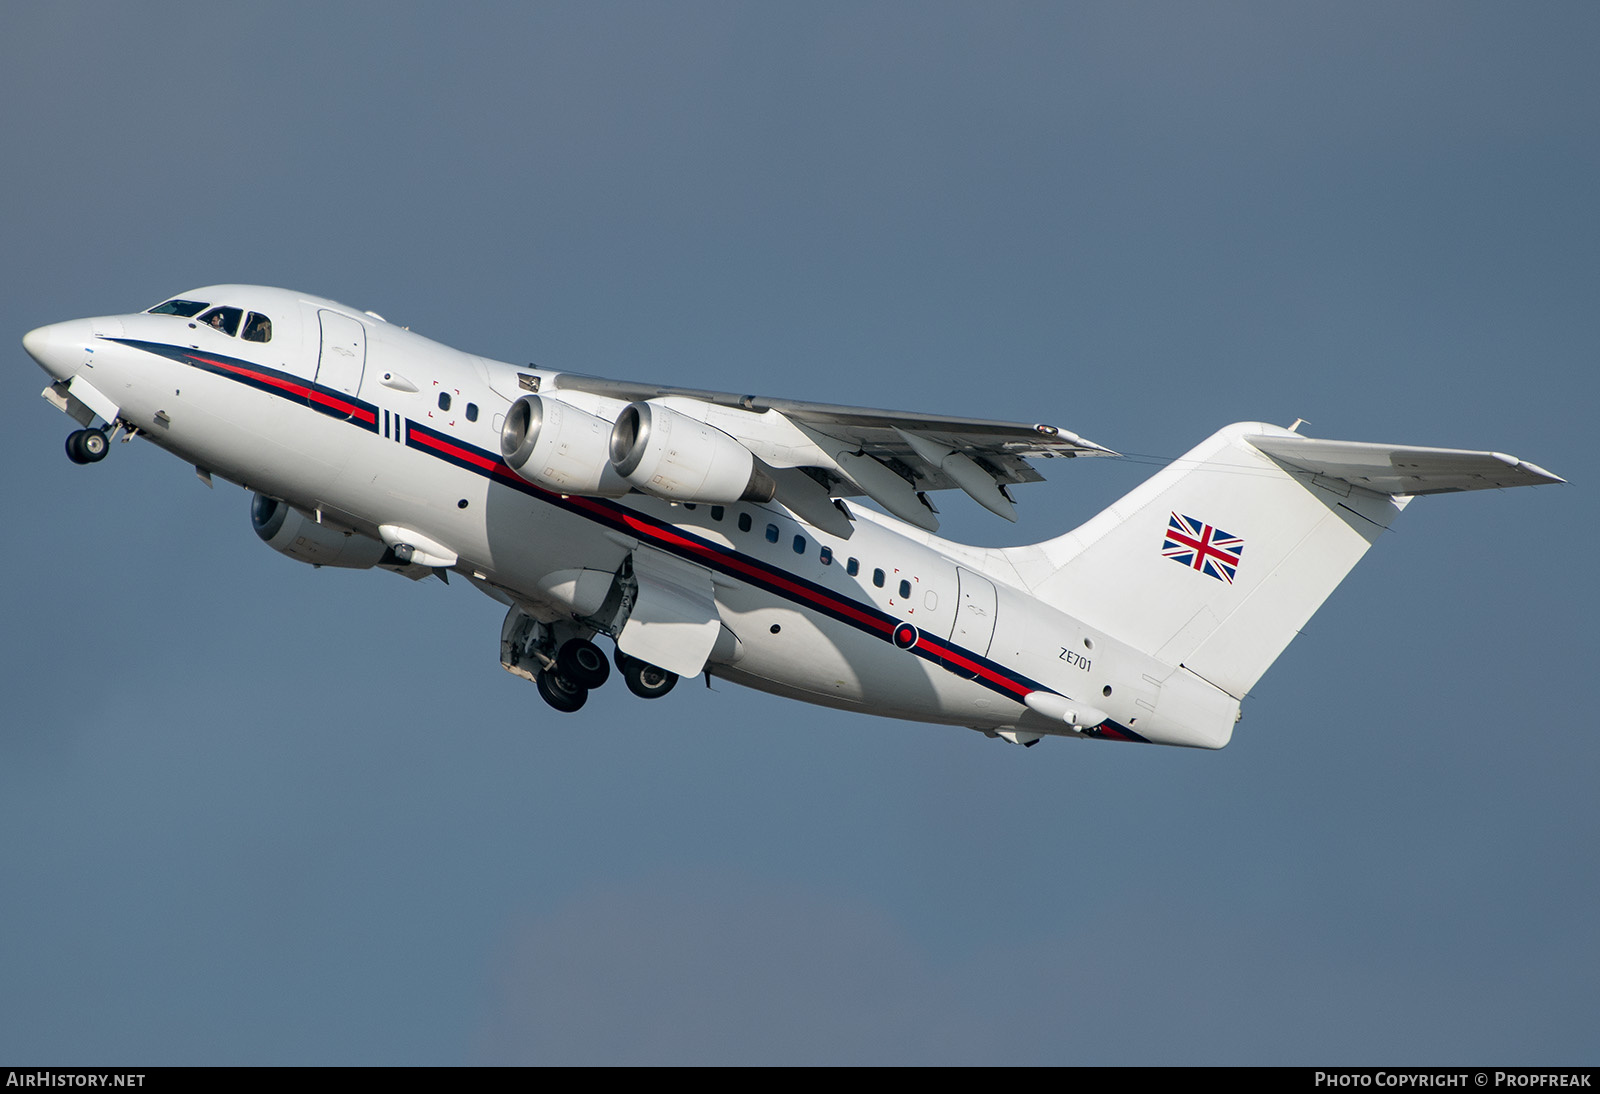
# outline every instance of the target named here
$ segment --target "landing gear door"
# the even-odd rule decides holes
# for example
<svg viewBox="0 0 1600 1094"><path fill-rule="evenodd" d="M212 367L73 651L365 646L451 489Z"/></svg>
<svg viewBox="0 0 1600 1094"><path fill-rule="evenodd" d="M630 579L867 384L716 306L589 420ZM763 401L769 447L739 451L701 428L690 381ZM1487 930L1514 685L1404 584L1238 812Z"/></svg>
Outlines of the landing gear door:
<svg viewBox="0 0 1600 1094"><path fill-rule="evenodd" d="M989 580L969 570L958 568L959 600L951 638L952 643L986 657L994 635L997 607L996 589Z"/></svg>
<svg viewBox="0 0 1600 1094"><path fill-rule="evenodd" d="M637 584L637 596L631 612L617 640L618 648L624 653L682 676L695 676L703 670L722 627L715 603L710 571L643 544L631 554L633 574Z"/></svg>
<svg viewBox="0 0 1600 1094"><path fill-rule="evenodd" d="M316 383L332 392L354 398L358 393L363 376L366 350L364 327L359 321L332 311L319 310L321 341ZM315 408L338 417L349 417L352 412L348 405L339 400L330 403L313 394L312 403Z"/></svg>

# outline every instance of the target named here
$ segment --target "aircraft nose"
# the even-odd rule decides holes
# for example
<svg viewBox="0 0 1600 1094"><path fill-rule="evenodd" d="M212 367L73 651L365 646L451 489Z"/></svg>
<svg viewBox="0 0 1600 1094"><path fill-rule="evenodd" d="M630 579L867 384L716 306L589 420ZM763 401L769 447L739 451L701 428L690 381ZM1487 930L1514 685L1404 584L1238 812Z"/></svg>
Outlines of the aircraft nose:
<svg viewBox="0 0 1600 1094"><path fill-rule="evenodd" d="M70 379L77 371L85 356L87 329L80 320L43 326L30 331L23 338L23 348L47 373L57 380Z"/></svg>

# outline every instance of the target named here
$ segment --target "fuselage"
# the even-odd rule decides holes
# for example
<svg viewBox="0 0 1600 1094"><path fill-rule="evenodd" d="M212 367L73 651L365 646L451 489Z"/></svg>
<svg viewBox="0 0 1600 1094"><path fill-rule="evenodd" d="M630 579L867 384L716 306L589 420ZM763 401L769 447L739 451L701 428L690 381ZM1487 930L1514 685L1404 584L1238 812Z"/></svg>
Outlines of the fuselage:
<svg viewBox="0 0 1600 1094"><path fill-rule="evenodd" d="M395 527L448 553L450 567L505 604L536 604L556 613L571 609L551 575L619 572L634 552L647 546L709 571L724 635L705 670L729 680L804 701L886 716L996 731L1160 740L1155 683L1172 670L1032 597L1001 553L954 544L860 506L853 506L852 534L842 538L811 526L777 503L680 504L638 493L612 498L559 494L518 477L501 457L500 434L509 406L525 392L551 389L559 373L474 357L335 302L284 290L226 285L193 290L155 312L73 321L30 332L26 346L64 392L72 388L96 409L114 403L116 418L189 464L308 513L319 525L378 540ZM1096 708L1105 720L1075 729L1024 704L1037 691ZM605 397L572 395L586 412L611 420L625 404Z"/></svg>

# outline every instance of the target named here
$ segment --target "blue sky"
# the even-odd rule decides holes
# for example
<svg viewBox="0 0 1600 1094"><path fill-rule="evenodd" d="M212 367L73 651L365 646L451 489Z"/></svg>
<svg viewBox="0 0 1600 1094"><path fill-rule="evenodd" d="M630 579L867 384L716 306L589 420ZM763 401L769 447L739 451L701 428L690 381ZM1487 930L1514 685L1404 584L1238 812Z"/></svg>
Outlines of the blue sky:
<svg viewBox="0 0 1600 1094"><path fill-rule="evenodd" d="M215 5L188 17L107 4L13 4L0 48L8 417L0 448L11 558L0 592L0 1059L38 1063L950 1062L954 1063L1594 1063L1600 1003L1592 620L1600 152L1599 12L1588 4L961 4ZM874 720L688 683L653 705L611 687L565 718L497 666L498 606L461 586L303 568L263 548L248 529L247 496L137 442L93 468L73 467L20 335L46 321L140 309L186 288L223 280L280 284L337 298L482 355L614 376L914 410L1053 422L1139 458L1052 468L1050 482L1021 489L1018 527L952 498L944 530L972 542L1029 542L1064 532L1225 422L1308 418L1314 436L1507 450L1572 480L1566 487L1419 500L1257 686L1230 747L1216 754L1064 740L1022 751L963 730Z"/></svg>

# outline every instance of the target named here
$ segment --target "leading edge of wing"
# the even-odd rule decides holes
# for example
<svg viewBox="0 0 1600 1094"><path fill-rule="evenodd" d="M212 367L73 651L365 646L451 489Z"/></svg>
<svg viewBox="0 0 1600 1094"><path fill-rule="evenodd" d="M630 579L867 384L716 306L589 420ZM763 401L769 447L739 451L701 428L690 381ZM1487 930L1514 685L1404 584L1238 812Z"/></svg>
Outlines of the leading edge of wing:
<svg viewBox="0 0 1600 1094"><path fill-rule="evenodd" d="M978 447L991 447L1024 457L1116 456L1114 451L1067 430L1047 424L1031 424L849 406L603 378L563 372L552 377L551 390L570 390L630 401L667 397L680 397L753 412L771 410L838 436L841 429L850 431L881 430L892 437L896 429L959 437ZM895 436L896 445L904 444Z"/></svg>

